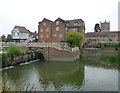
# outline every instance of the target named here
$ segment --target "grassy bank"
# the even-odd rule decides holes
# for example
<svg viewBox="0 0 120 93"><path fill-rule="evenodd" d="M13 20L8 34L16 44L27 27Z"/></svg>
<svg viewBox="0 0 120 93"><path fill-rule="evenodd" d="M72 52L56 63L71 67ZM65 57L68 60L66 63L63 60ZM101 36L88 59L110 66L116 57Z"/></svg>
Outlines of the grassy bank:
<svg viewBox="0 0 120 93"><path fill-rule="evenodd" d="M108 63L117 64L119 61L120 63L120 57L118 55L110 54L103 54L100 56L100 60Z"/></svg>
<svg viewBox="0 0 120 93"><path fill-rule="evenodd" d="M117 53L102 53L99 58L100 58L100 60L105 62L115 64L119 64L120 62L120 48Z"/></svg>
<svg viewBox="0 0 120 93"><path fill-rule="evenodd" d="M10 46L6 48L5 47L2 54L0 54L0 57L2 60L0 63L2 66L2 68L9 66L11 66L26 62L28 62L34 60L39 59L39 54L36 50L35 48L23 48L25 47L20 48L12 45Z"/></svg>

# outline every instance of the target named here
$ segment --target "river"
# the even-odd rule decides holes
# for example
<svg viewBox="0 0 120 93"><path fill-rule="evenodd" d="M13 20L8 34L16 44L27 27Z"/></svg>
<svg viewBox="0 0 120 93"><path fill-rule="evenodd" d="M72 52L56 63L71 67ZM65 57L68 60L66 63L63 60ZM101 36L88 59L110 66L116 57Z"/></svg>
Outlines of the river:
<svg viewBox="0 0 120 93"><path fill-rule="evenodd" d="M92 60L92 62L89 58L87 62L76 61L78 62L52 62L42 61L38 61L27 63L22 64L15 66L7 68L5 68L2 70L2 76L6 75L5 74L6 72L7 78L7 85L11 86L10 89L12 91L17 91L21 89L26 91L26 87L29 86L27 89L30 90L33 86L33 90L38 91L118 91L118 70L116 67L109 64L108 65L104 64L97 63ZM6 77L2 77L4 78Z"/></svg>

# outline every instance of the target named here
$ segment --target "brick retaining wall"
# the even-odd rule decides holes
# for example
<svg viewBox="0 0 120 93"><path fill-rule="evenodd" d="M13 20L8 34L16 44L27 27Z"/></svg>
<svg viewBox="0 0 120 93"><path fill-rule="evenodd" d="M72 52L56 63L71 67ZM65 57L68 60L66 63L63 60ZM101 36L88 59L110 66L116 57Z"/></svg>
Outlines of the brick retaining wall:
<svg viewBox="0 0 120 93"><path fill-rule="evenodd" d="M71 51L64 50L60 50L53 48L43 48L43 53L45 60L50 61L64 61L68 62L66 61L71 62L78 60L79 58L80 52L78 51L73 52Z"/></svg>

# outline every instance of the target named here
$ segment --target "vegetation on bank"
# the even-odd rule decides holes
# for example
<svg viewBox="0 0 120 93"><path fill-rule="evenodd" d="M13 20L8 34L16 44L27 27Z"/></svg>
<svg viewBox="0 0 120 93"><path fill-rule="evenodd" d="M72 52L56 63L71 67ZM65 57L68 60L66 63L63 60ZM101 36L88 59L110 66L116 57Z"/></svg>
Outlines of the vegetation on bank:
<svg viewBox="0 0 120 93"><path fill-rule="evenodd" d="M84 50L84 48L81 52L80 57L81 63L82 61L85 62L89 60L87 59L90 59L96 62L102 63L105 64L109 64L117 66L120 65L120 50L119 48L116 52L116 50L112 50L113 51L109 52L110 50L108 50L108 52L105 50L95 50L97 51L94 50L93 54L91 51L93 50Z"/></svg>
<svg viewBox="0 0 120 93"><path fill-rule="evenodd" d="M100 60L101 60L108 63L113 63L111 64L115 63L113 64L118 64L119 61L120 63L120 57L118 55L106 54L108 55L104 54L100 56Z"/></svg>
<svg viewBox="0 0 120 93"><path fill-rule="evenodd" d="M114 53L107 54L109 53L106 54L104 53L100 56L100 60L108 63L116 64L120 64L120 49L116 49L119 51L116 51L115 55Z"/></svg>
<svg viewBox="0 0 120 93"><path fill-rule="evenodd" d="M106 47L114 47L117 51L120 47L120 43L107 42L99 42L98 45L98 47L99 45L102 50Z"/></svg>
<svg viewBox="0 0 120 93"><path fill-rule="evenodd" d="M20 55L21 51L21 49L13 45L10 46L6 48L4 48L2 55L2 62L6 62L7 61L9 56L13 57L12 58L12 59L17 56Z"/></svg>
<svg viewBox="0 0 120 93"><path fill-rule="evenodd" d="M37 53L35 48L23 48L25 47L20 48L16 46L12 45L8 47L3 49L3 51L0 55L0 56L2 60L2 67L4 67L18 64L24 62L33 60L38 59L39 59L39 56L36 55L38 55L38 51Z"/></svg>

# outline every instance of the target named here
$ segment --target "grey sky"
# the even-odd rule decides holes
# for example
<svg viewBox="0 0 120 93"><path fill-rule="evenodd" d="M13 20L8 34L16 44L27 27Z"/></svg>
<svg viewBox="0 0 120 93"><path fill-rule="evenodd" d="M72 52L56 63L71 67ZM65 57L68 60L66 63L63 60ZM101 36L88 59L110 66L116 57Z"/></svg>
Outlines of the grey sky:
<svg viewBox="0 0 120 93"><path fill-rule="evenodd" d="M85 22L86 28L86 32L93 32L95 23L100 23L100 21L104 22L105 20L110 21L111 27L111 31L117 31L118 29L118 1L120 0L0 0L0 36L3 34L10 34L15 25L25 26L28 29L33 32L34 31L38 29L38 22L43 20L44 17L53 21L59 17L65 20L78 19L80 18L84 20Z"/></svg>

